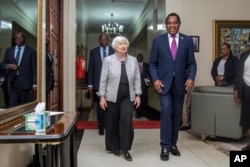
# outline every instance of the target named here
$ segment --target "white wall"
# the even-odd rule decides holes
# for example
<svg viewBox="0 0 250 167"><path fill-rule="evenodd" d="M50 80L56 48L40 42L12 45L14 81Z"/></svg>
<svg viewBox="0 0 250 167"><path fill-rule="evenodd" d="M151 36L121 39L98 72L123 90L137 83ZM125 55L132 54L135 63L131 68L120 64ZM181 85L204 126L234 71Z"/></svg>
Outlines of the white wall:
<svg viewBox="0 0 250 167"><path fill-rule="evenodd" d="M76 1L68 0L64 0L63 3L64 8L63 9L64 13L63 18L63 27L64 25L63 32L63 75L64 73L63 80L63 111L68 112L75 112L75 92L76 88L75 71L75 59L72 59L72 55L76 55L76 28L75 19L71 19L76 17L76 12L75 14L76 5Z"/></svg>

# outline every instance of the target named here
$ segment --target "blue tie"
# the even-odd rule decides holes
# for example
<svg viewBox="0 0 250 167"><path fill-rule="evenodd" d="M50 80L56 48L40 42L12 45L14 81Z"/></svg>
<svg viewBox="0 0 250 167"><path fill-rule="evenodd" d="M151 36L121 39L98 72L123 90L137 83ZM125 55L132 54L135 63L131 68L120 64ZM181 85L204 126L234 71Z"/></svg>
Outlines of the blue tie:
<svg viewBox="0 0 250 167"><path fill-rule="evenodd" d="M20 55L20 53L21 47L18 47L18 50L16 56L17 65L19 65Z"/></svg>
<svg viewBox="0 0 250 167"><path fill-rule="evenodd" d="M103 47L103 57L104 59L107 55L105 49L105 47Z"/></svg>

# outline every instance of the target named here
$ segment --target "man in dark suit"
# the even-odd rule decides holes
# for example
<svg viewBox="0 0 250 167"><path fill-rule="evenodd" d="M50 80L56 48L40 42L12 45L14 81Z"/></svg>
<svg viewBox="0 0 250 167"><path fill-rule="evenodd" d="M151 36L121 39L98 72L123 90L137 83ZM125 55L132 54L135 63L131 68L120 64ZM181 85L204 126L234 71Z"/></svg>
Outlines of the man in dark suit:
<svg viewBox="0 0 250 167"><path fill-rule="evenodd" d="M48 105L49 95L50 91L53 90L54 86L54 81L53 64L53 58L48 49L49 49L49 44L50 40L49 35L46 31L46 109L48 109Z"/></svg>
<svg viewBox="0 0 250 167"><path fill-rule="evenodd" d="M100 46L99 46L95 48L90 51L89 63L88 70L88 81L87 79L88 85L88 89L91 94L93 94L97 102L97 109L96 107L97 113L97 118L99 131L99 135L104 135L105 123L105 115L103 110L101 109L99 104L100 100L100 99L96 94L99 90L100 75L101 73L103 59L107 56L112 54L115 52L114 49L109 46L108 47L109 40L108 35L104 33L102 33L101 35L100 33L99 40Z"/></svg>
<svg viewBox="0 0 250 167"><path fill-rule="evenodd" d="M141 77L141 87L142 91L141 98L141 105L137 108L136 109L136 118L142 118L140 117L145 116L145 107L147 103L148 95L148 88L150 83L149 76L149 64L144 62L143 61L143 55L144 54L141 53L137 54L137 59L140 71Z"/></svg>
<svg viewBox="0 0 250 167"><path fill-rule="evenodd" d="M178 134L179 126L181 121L182 111L183 102L186 91L192 88L196 73L197 68L195 59L194 55L193 44L192 38L183 34L179 32L180 25L181 23L179 15L175 13L170 13L167 17L165 21L167 33L166 33L154 38L152 45L149 66L150 75L155 89L159 95L161 110L160 119L161 123L160 128L160 139L161 151L160 158L165 161L169 159L169 152L176 156L180 156L180 152L177 147Z"/></svg>
<svg viewBox="0 0 250 167"><path fill-rule="evenodd" d="M17 45L7 48L6 50L2 64L2 65L4 69L8 69L8 84L9 106L12 107L21 104L26 103L32 100L34 100L34 96L36 93L36 79L37 81L36 73L37 69L36 68L36 59L37 61L36 55L36 51L32 48L26 45L25 44L26 38L23 32L18 32L15 36L15 44Z"/></svg>

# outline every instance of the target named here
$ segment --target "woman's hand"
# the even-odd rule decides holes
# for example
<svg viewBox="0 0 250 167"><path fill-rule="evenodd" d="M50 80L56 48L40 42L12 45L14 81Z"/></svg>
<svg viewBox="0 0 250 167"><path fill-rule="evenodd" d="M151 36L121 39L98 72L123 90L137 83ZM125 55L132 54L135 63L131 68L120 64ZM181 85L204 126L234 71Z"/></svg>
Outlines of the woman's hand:
<svg viewBox="0 0 250 167"><path fill-rule="evenodd" d="M107 103L105 98L103 97L105 96L101 96L100 99L100 103L99 103L101 108L104 110L106 110L107 106Z"/></svg>
<svg viewBox="0 0 250 167"><path fill-rule="evenodd" d="M222 75L218 75L220 76L216 76L215 80L218 81L223 81L224 80L224 76Z"/></svg>
<svg viewBox="0 0 250 167"><path fill-rule="evenodd" d="M240 99L238 95L238 91L236 89L234 92L234 100L237 105L240 101Z"/></svg>
<svg viewBox="0 0 250 167"><path fill-rule="evenodd" d="M216 86L223 86L223 84L224 76L222 75L218 75L220 76L216 76L215 80Z"/></svg>
<svg viewBox="0 0 250 167"><path fill-rule="evenodd" d="M135 108L138 108L140 106L141 102L140 96L136 96L135 99L134 104Z"/></svg>

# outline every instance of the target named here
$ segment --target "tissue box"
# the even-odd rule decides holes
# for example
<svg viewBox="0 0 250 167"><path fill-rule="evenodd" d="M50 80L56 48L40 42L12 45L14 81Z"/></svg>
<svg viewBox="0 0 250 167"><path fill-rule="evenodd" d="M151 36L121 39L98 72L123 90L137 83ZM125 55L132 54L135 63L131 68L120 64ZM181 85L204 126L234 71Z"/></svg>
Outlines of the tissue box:
<svg viewBox="0 0 250 167"><path fill-rule="evenodd" d="M29 113L25 115L25 122L35 122L36 118L35 112L31 112L33 113Z"/></svg>
<svg viewBox="0 0 250 167"><path fill-rule="evenodd" d="M42 122L26 122L25 126L25 130L30 130L41 131L45 131L46 129L45 124Z"/></svg>
<svg viewBox="0 0 250 167"><path fill-rule="evenodd" d="M48 111L44 111L39 113L32 112L34 113L29 113L25 115L25 130L31 130L42 131L46 131L46 129L49 125L50 127L50 112Z"/></svg>

